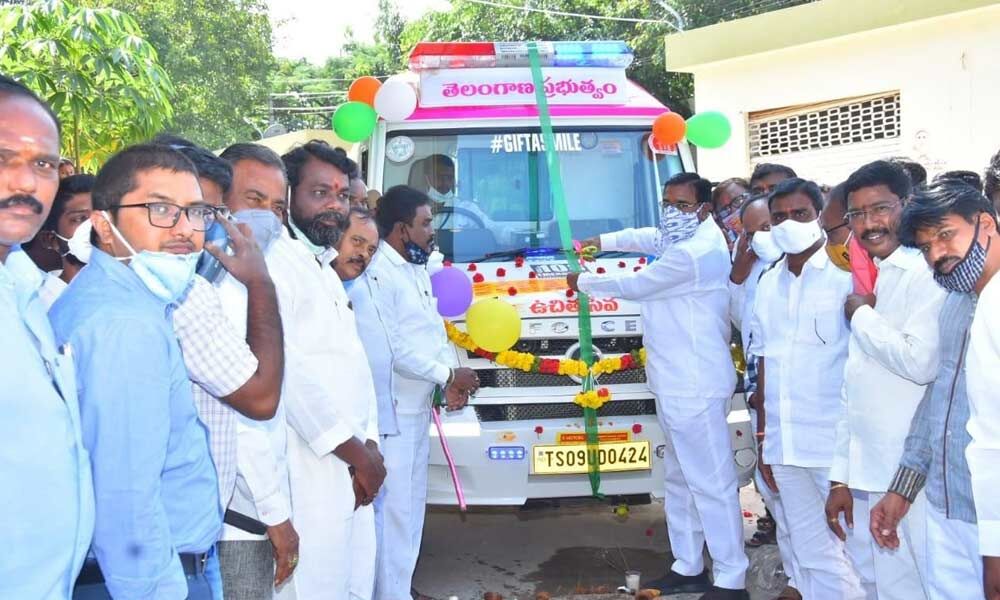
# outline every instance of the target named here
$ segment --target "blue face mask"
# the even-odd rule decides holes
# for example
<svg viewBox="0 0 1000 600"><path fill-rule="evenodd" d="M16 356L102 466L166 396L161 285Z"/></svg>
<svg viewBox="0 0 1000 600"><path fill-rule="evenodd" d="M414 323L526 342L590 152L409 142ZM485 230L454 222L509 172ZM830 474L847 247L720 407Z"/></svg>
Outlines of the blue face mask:
<svg viewBox="0 0 1000 600"><path fill-rule="evenodd" d="M262 251L266 252L270 245L280 236L283 225L272 211L264 209L245 209L232 213L237 222L245 224L252 230L254 237Z"/></svg>
<svg viewBox="0 0 1000 600"><path fill-rule="evenodd" d="M129 268L133 270L147 288L158 298L168 304L175 302L186 292L194 277L198 261L201 256L201 251L184 254L178 254L145 250L137 253L116 228L107 213L102 211L102 214L111 226L113 232L132 255L131 257L116 257L120 260L129 260Z"/></svg>

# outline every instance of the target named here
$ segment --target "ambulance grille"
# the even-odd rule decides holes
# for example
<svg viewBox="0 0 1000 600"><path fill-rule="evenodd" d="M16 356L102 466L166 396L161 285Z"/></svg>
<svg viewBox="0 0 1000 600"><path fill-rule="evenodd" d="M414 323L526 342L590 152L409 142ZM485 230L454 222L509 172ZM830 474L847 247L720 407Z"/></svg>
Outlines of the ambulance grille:
<svg viewBox="0 0 1000 600"><path fill-rule="evenodd" d="M517 369L481 369L476 371L479 377L481 387L504 388L572 387L579 387L580 383L566 376L537 373L527 373ZM646 384L646 374L644 369L639 368L603 375L598 378L598 385Z"/></svg>
<svg viewBox="0 0 1000 600"><path fill-rule="evenodd" d="M474 405L479 422L529 421L533 420L582 418L582 408L574 403L551 403L543 404ZM656 403L652 398L642 400L613 400L605 404L597 413L599 417L622 417L652 415L656 415Z"/></svg>

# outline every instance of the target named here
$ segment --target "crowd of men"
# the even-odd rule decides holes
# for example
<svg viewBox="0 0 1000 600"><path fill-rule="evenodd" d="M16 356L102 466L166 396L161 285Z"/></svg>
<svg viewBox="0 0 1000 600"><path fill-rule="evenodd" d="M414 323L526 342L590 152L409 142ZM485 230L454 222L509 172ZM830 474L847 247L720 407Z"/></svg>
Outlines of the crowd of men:
<svg viewBox="0 0 1000 600"><path fill-rule="evenodd" d="M0 428L1 502L8 514L3 530L15 550L0 560L0 597L32 599L132 599L409 598L423 527L432 398L439 389L445 408L459 409L480 386L474 370L455 367L425 268L434 247L430 198L402 185L385 193L374 216L356 164L341 149L313 141L280 156L260 145L236 143L218 156L181 138L165 135L114 154L95 176L71 173L59 156L60 123L47 105L16 81L0 79L0 315L5 338L0 398L11 413ZM30 241L35 253L57 252L59 269L41 272L20 244ZM223 229L229 250L204 241Z"/></svg>
<svg viewBox="0 0 1000 600"><path fill-rule="evenodd" d="M876 161L860 167L844 182L826 191L782 164L759 164L749 180L733 178L714 185L695 174L681 173L665 183L660 227L612 232L589 241L603 249L657 254L657 260L640 272L615 276L573 275L568 282L576 290L634 300L641 304L649 384L657 396L659 416L667 436L665 510L674 562L668 575L647 585L668 592L695 591L709 586L701 549L706 545L713 561L713 585L702 599L744 598L747 565L738 513L737 480L726 432L726 405L735 379L726 377L730 323L740 332L747 368L745 384L759 448L757 486L769 511L749 545L776 542L789 583L777 600L1000 599L1000 507L995 488L1000 442L996 365L1000 364L1000 282L1000 251L995 244L1000 190L1000 153L996 154L983 180L969 171L943 173L928 185L921 165L900 159Z"/></svg>
<svg viewBox="0 0 1000 600"><path fill-rule="evenodd" d="M219 155L167 134L116 153L91 177L59 158L60 124L50 108L20 83L0 77L0 326L7 334L0 365L7 418L0 422L1 495L8 548L0 562L0 597L35 599L410 599L423 528L431 406L461 409L480 386L474 370L457 367L433 299L427 267L434 249L434 203L427 194L405 185L389 189L372 213L358 167L343 150L314 140L281 156L258 144L233 144ZM665 183L659 227L610 232L590 241L602 249L656 255L648 268L622 275L574 274L566 282L573 290L637 301L642 308L648 377L665 435L666 516L673 562L665 577L647 584L668 594L698 590L705 600L745 599L747 560L726 413L738 379L728 351L734 325L746 353L746 382L759 450L757 485L769 510L756 544L776 540L789 583L779 599L1000 599L1000 506L993 487L1000 450L1000 409L990 389L1000 385L1000 285L996 206L1000 201L1000 154L982 182L973 172L944 173L928 186L917 164L879 160L861 167L840 185L825 190L782 165L759 165L748 182L736 177L714 185L694 173L680 173ZM21 246L59 255L53 270L41 270ZM711 581L702 555L705 545L713 561Z"/></svg>

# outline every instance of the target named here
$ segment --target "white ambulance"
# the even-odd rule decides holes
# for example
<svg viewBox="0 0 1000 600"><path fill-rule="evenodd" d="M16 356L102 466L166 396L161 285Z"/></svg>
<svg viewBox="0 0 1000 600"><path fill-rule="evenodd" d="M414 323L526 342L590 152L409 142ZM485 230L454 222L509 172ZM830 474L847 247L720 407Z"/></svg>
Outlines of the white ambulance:
<svg viewBox="0 0 1000 600"><path fill-rule="evenodd" d="M517 307L522 320L521 338L513 349L547 358L579 357L577 298L568 297L564 279L569 270L559 239L526 45L521 43L419 43L411 54L409 72L396 76L408 79L418 90L418 108L404 123L380 123L369 143L360 149L368 187L381 190L405 183L428 193L436 203L437 244L447 260L474 280L475 298L499 297ZM604 232L657 225L663 182L676 173L694 168L685 144L669 152L653 151L648 139L653 119L669 109L625 76L633 54L623 42L555 42L541 45L544 85L550 107L573 235L578 241ZM469 505L520 505L531 499L589 496L591 491L584 454L585 427L581 408L573 402L581 380L502 367L456 346L457 363L477 370L482 388L465 410L441 416ZM656 404L641 368L603 375L597 385L609 389L613 399L598 411L601 443L609 449L601 466L601 491L609 496L647 494L662 498L664 438L656 414ZM601 297L591 299L594 356L607 357L630 353L643 346L638 304ZM753 438L742 394L735 394L730 419L734 456L743 484L750 480L755 463ZM433 426L428 503L455 504L457 496ZM653 257L622 253L604 253L586 267L592 271L619 273L642 269Z"/></svg>

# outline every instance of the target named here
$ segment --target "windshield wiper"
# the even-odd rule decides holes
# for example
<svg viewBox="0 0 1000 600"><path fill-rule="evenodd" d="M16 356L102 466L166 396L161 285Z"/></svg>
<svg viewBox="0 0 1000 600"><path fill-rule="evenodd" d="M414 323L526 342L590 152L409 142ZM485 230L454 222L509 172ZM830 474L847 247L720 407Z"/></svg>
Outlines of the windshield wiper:
<svg viewBox="0 0 1000 600"><path fill-rule="evenodd" d="M460 262L476 263L477 262L484 262L514 258L518 256L546 256L562 252L562 248L546 247L524 247L503 251L488 253L479 258Z"/></svg>

